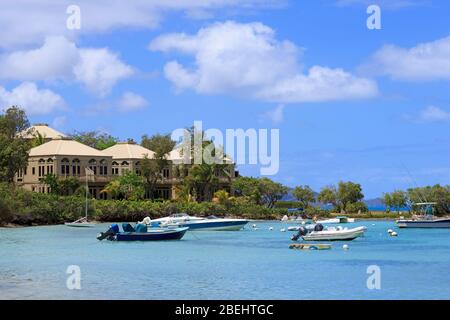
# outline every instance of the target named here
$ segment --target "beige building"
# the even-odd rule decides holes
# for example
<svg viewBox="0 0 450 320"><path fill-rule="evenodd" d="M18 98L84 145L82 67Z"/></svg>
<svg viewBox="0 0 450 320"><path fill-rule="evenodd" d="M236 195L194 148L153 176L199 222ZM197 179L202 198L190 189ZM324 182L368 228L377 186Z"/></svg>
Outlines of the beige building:
<svg viewBox="0 0 450 320"><path fill-rule="evenodd" d="M66 135L48 126L48 124L35 124L32 126L19 134L22 137L26 139L33 139L39 137L37 136L41 136L44 140L46 142L53 140L53 139L66 138Z"/></svg>
<svg viewBox="0 0 450 320"><path fill-rule="evenodd" d="M85 168L89 168L94 174L88 176L88 183L90 192L94 198L106 198L106 194L99 194L103 187L111 180L110 169L111 171L112 158L95 149L73 140L66 138L56 138L39 146L32 148L29 154L28 167L23 171L18 173L16 177L17 184L28 190L37 192L46 193L50 192L49 186L47 186L40 181L48 174L53 174L60 178L76 177L81 183L85 183L87 177Z"/></svg>
<svg viewBox="0 0 450 320"><path fill-rule="evenodd" d="M45 138L45 143L31 149L29 154L28 167L16 175L16 183L26 189L34 192L47 193L51 191L49 186L45 185L42 181L47 174L53 174L62 179L74 177L83 185L87 181L90 193L95 199L107 199L109 195L101 192L108 183L115 178L129 172L141 173L141 161L146 157L150 159L154 158L154 152L133 142L121 142L102 151L90 147L69 138L46 125L36 125L26 132L34 132L30 135L25 136L31 139L35 137L38 133ZM180 148L176 148L166 156L170 163L162 172L163 179L158 185L154 194L154 198L171 199L176 197L177 186L181 184L189 169L189 165L180 165L183 161L183 155ZM230 182L235 176L235 165L230 159L226 158L227 167L225 172L216 172L220 182L219 188L230 191Z"/></svg>

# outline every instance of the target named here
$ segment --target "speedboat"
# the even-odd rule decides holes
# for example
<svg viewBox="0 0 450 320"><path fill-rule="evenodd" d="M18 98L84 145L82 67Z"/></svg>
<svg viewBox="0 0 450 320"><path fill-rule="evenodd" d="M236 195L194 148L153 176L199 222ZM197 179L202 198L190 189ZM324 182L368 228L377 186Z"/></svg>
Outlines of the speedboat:
<svg viewBox="0 0 450 320"><path fill-rule="evenodd" d="M424 218L407 220L405 219L397 220L396 222L398 227L401 228L450 228L450 218L434 219Z"/></svg>
<svg viewBox="0 0 450 320"><path fill-rule="evenodd" d="M197 217L192 217L185 213L178 213L168 217L151 220L148 216L142 222L153 227L163 226L180 227L187 227L191 230L195 230L214 231L237 231L242 229L249 221L245 219L237 219L219 218L215 216L210 216L205 218Z"/></svg>
<svg viewBox="0 0 450 320"><path fill-rule="evenodd" d="M363 226L360 227L352 228L351 229L339 227L335 228L329 227L321 231L313 231L307 234L302 236L302 239L306 241L315 241L319 240L326 241L348 241L353 240L359 237L363 236L367 228Z"/></svg>
<svg viewBox="0 0 450 320"><path fill-rule="evenodd" d="M296 241L301 237L304 241L314 241L318 240L329 241L345 241L352 240L358 237L363 236L367 228L364 226L348 229L341 226L336 227L324 227L320 224L316 224L313 230L302 227L300 228L299 232L291 237L291 240Z"/></svg>
<svg viewBox="0 0 450 320"><path fill-rule="evenodd" d="M112 241L153 241L176 240L180 240L184 235L189 228L188 227L180 228L149 228L145 225L141 224L136 225L136 227L133 227L129 224L122 224L123 232L120 232L118 224L114 224L105 232L100 234L96 239L101 240L106 239Z"/></svg>
<svg viewBox="0 0 450 320"><path fill-rule="evenodd" d="M334 224L347 223L351 223L355 221L355 219L353 218L349 218L345 216L340 216L338 217L324 220L320 220L316 222L318 223L325 224Z"/></svg>

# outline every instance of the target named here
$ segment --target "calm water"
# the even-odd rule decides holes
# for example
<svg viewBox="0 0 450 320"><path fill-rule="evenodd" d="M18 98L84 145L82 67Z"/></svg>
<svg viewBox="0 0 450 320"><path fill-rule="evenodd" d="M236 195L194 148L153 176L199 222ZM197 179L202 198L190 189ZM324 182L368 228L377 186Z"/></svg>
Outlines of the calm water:
<svg viewBox="0 0 450 320"><path fill-rule="evenodd" d="M351 248L347 252L342 249L343 242L335 242L331 251L300 251L288 249L290 232L283 233L278 230L282 227L280 222L257 222L259 230L247 230L239 232L190 232L181 241L163 242L133 243L98 242L95 238L98 232L106 229L109 225L101 225L95 229L81 229L57 226L10 229L0 229L0 298L5 299L173 299L409 299L450 299L450 230L422 230L418 229L400 230L397 238L390 237L386 231L394 226L393 222L365 221L347 225L367 225L366 236L347 243ZM78 265L81 269L81 290L67 290L66 285L66 269L68 265ZM366 272L368 265L378 265L381 269L381 290L369 290L365 284L368 276ZM273 231L267 230L270 226L274 227Z"/></svg>

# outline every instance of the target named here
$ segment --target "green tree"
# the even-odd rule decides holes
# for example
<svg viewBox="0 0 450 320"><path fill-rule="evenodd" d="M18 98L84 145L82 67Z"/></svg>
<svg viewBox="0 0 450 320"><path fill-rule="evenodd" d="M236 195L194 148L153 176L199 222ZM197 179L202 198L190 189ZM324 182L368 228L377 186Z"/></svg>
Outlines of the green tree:
<svg viewBox="0 0 450 320"><path fill-rule="evenodd" d="M14 106L7 109L4 114L0 115L0 182L5 182L12 183L16 174L19 170L23 170L27 167L28 161L28 153L31 147L30 142L24 138L19 133L26 131L30 125L25 112L26 111Z"/></svg>
<svg viewBox="0 0 450 320"><path fill-rule="evenodd" d="M45 136L38 132L34 132L33 135L34 137L31 142L32 147L36 147L41 145L45 143L46 142L45 137Z"/></svg>
<svg viewBox="0 0 450 320"><path fill-rule="evenodd" d="M175 145L175 141L171 140L170 135L162 135L158 134L153 136L149 137L145 135L142 138L141 145L146 148L154 152L154 157L155 158L151 159L146 156L141 162L141 173L145 180L146 188L149 192L151 198L153 199L157 183L163 180L162 172L164 168L168 167L170 163L167 159L167 154L172 151Z"/></svg>
<svg viewBox="0 0 450 320"><path fill-rule="evenodd" d="M362 185L351 182L345 182L341 181L338 185L337 197L341 206L341 209L345 212L346 212L347 206L350 204L360 202L364 197L361 186Z"/></svg>
<svg viewBox="0 0 450 320"><path fill-rule="evenodd" d="M434 207L434 214L438 216L444 216L450 214L450 186L442 186L438 184L437 185L431 186L421 187L408 189L408 201L413 210L414 211L418 211L420 207L414 205L415 203L428 202L433 202L437 204Z"/></svg>
<svg viewBox="0 0 450 320"><path fill-rule="evenodd" d="M323 188L322 189L318 195L317 199L320 202L327 205L331 205L333 206L335 210L339 210L339 205L336 187L332 185L331 186L327 186Z"/></svg>
<svg viewBox="0 0 450 320"><path fill-rule="evenodd" d="M80 132L76 131L68 136L79 142L99 150L103 150L108 148L118 143L118 139L107 133L95 131Z"/></svg>
<svg viewBox="0 0 450 320"><path fill-rule="evenodd" d="M264 205L268 207L268 208L272 208L278 200L279 201L288 192L288 188L267 178L239 177L232 182L232 188L234 189L237 196L243 196L248 198L254 203L260 205Z"/></svg>
<svg viewBox="0 0 450 320"><path fill-rule="evenodd" d="M61 195L71 195L75 193L80 188L81 184L77 177L73 177L59 178L53 174L47 174L41 181L41 183L50 187L50 192L54 194Z"/></svg>
<svg viewBox="0 0 450 320"><path fill-rule="evenodd" d="M310 187L306 185L307 186L298 186L294 189L292 193L293 195L301 205L301 208L304 210L308 208L310 204L315 202L315 196L313 191Z"/></svg>
<svg viewBox="0 0 450 320"><path fill-rule="evenodd" d="M318 201L319 201L325 204L329 204L333 205L335 211L340 211L347 212L362 211L367 211L367 206L361 201L364 197L361 186L362 185L351 182L344 182L340 181L337 188L334 186L328 186L322 189L318 196Z"/></svg>
<svg viewBox="0 0 450 320"><path fill-rule="evenodd" d="M114 197L122 197L127 200L142 200L145 196L145 183L143 178L134 172L129 172L109 182L101 192L105 192L109 193Z"/></svg>
<svg viewBox="0 0 450 320"><path fill-rule="evenodd" d="M391 209L396 209L397 212L399 212L400 208L406 206L407 202L407 195L404 191L398 190L395 191L391 193L384 193L383 196L383 202L385 203L387 212L391 212Z"/></svg>
<svg viewBox="0 0 450 320"><path fill-rule="evenodd" d="M156 134L150 137L146 135L142 136L141 142L141 146L153 151L157 156L157 158L162 158L167 155L171 151L172 151L176 144L176 142L172 140L170 134L160 135L162 134Z"/></svg>

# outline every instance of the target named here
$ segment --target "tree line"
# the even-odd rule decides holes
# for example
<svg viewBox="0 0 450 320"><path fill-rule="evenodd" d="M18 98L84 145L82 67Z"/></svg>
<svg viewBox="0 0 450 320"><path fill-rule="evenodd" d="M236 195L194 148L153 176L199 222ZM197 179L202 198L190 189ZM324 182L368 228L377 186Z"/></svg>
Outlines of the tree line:
<svg viewBox="0 0 450 320"><path fill-rule="evenodd" d="M173 176L182 182L177 187L177 202L217 202L228 206L238 203L245 203L271 209L289 193L289 188L268 178L241 177L235 178L228 164L212 164L203 163L190 165L173 165ZM116 198L128 200L142 200L147 193L153 201L157 184L163 181L163 169L170 165L166 155L176 146L170 135L156 134L151 136L143 135L140 144L156 153L154 159L144 158L141 162L140 173L129 172L112 180L103 190ZM0 117L0 182L12 184L16 173L26 168L28 161L28 152L32 147L45 142L45 137L37 135L31 141L18 134L30 127L26 113L18 107L10 107ZM296 206L307 213L316 213L324 204L330 211L348 213L367 212L368 208L363 201L364 197L361 185L357 183L340 181L337 185L326 186L316 193L307 185L297 186L292 191L292 195L297 201ZM421 188L415 188L383 194L383 200L388 211L394 210L398 211L407 205L416 211L415 203L429 201L436 202L436 214L440 215L449 214L450 186L435 185ZM84 195L86 191L76 177L60 178L54 175L47 175L41 182L49 186L54 195ZM95 131L75 132L69 135L73 139L97 149L105 149L116 144L119 140L111 135ZM229 180L231 186L230 190L220 190L220 178ZM207 148L214 144L211 140L203 139L203 148ZM194 128L188 128L193 142ZM192 158L196 151L192 145L190 151ZM222 154L212 154L221 158Z"/></svg>

